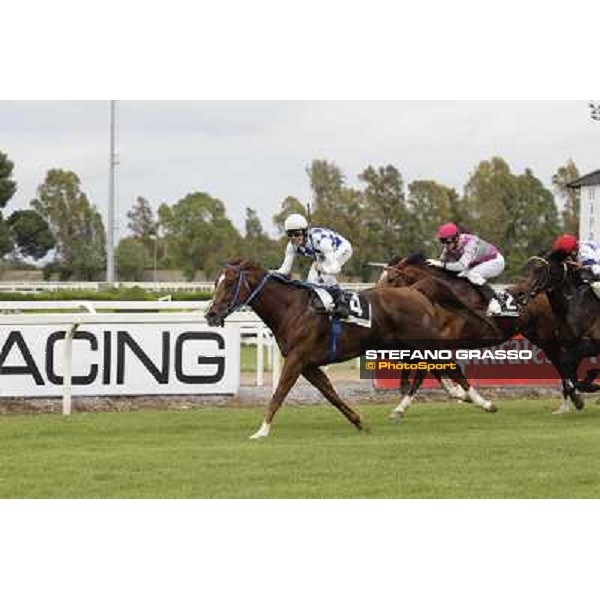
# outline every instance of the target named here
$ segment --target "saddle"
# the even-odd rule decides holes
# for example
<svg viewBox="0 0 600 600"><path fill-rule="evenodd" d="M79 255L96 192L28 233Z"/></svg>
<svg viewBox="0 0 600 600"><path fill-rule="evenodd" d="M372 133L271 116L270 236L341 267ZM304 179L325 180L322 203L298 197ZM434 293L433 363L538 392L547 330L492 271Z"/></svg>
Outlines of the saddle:
<svg viewBox="0 0 600 600"><path fill-rule="evenodd" d="M505 289L495 289L496 295L500 303L502 310L500 314L495 316L502 317L515 317L515 318L519 316L519 311L516 302L512 295Z"/></svg>
<svg viewBox="0 0 600 600"><path fill-rule="evenodd" d="M330 286L321 286L313 285L310 290L310 306L317 312L323 314L332 314L335 304L335 297L341 294L345 302L349 309L349 315L341 320L359 325L365 327L371 327L371 308L369 302L359 294L353 291L336 289L331 290Z"/></svg>

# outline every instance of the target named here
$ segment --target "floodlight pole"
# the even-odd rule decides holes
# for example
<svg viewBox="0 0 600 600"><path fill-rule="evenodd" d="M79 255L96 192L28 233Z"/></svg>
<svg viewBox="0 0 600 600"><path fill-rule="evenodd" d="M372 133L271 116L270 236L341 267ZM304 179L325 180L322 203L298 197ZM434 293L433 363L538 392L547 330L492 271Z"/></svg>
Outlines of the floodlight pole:
<svg viewBox="0 0 600 600"><path fill-rule="evenodd" d="M112 100L110 102L110 157L109 192L107 218L107 258L106 281L110 283L114 282L115 278L114 257L114 221L115 191L115 168L117 164L115 149L115 123L116 101Z"/></svg>

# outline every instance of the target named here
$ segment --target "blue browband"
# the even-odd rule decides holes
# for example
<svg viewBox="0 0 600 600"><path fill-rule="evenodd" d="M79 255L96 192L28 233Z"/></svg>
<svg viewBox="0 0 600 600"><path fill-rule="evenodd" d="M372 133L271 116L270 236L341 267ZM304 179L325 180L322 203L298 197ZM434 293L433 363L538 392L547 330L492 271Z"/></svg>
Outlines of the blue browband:
<svg viewBox="0 0 600 600"><path fill-rule="evenodd" d="M254 290L251 290L250 286L246 278L246 271L240 269L236 287L235 293L228 307L228 315L250 304L250 303L260 292L268 280L273 274L267 272ZM250 293L246 300L238 304L237 303L243 283L250 292ZM238 265L225 264L225 267L232 268Z"/></svg>

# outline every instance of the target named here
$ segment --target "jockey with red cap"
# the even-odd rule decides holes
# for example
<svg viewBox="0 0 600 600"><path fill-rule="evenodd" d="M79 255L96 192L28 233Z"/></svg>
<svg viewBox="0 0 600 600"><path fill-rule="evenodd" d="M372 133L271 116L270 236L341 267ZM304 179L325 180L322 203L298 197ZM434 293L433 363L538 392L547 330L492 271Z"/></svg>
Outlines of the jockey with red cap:
<svg viewBox="0 0 600 600"><path fill-rule="evenodd" d="M570 234L562 234L554 241L553 250L561 252L565 254L566 258L579 262L582 266L590 271L596 280L600 279L600 243L591 240L579 242L575 236Z"/></svg>
<svg viewBox="0 0 600 600"><path fill-rule="evenodd" d="M466 233L461 233L457 225L453 223L447 223L438 228L437 237L444 246L439 260L431 259L427 261L430 265L458 273L458 277L465 277L478 288L482 296L488 301L487 314L491 316L501 314L502 310L501 301L487 282L488 278L497 277L503 272L505 265L504 258L495 246L474 235Z"/></svg>

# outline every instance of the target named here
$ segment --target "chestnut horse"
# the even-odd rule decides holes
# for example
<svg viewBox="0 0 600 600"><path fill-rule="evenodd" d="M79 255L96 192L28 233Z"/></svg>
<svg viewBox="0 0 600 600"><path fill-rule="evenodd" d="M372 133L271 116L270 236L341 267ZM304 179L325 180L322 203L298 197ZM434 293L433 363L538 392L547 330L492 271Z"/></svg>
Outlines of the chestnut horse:
<svg viewBox="0 0 600 600"><path fill-rule="evenodd" d="M321 366L332 363L345 361L361 355L366 344L399 343L406 349L423 349L423 340L434 344L443 339L440 333L435 310L431 303L423 294L408 288L370 288L359 295L369 303L371 312L371 326L367 328L343 321L337 321L339 329L336 337L330 317L316 311L310 301L311 292L307 287L288 280L279 274L267 272L251 260L241 258L227 263L217 280L214 298L205 316L210 326L222 326L227 316L243 306L250 306L271 330L285 359L278 384L268 404L263 423L251 439L266 437L269 433L274 416L299 376L303 375L336 408L360 431L364 428L361 417L339 397ZM465 389L470 388L463 375L458 373L455 380Z"/></svg>
<svg viewBox="0 0 600 600"><path fill-rule="evenodd" d="M584 404L576 390L591 391L589 380L594 378L591 371L583 384L575 385L569 378L563 366L563 344L557 333L557 323L546 294L537 294L521 312L518 317L485 317L486 301L469 281L451 274L444 270L427 264L422 253L415 253L404 259L396 258L386 267L378 285L411 286L425 294L437 308L440 321L453 329L456 336L462 339L470 339L478 344L490 346L502 343L517 333L521 333L534 344L542 349L561 377L564 401L558 412L568 411L567 396L578 410L582 409Z"/></svg>

